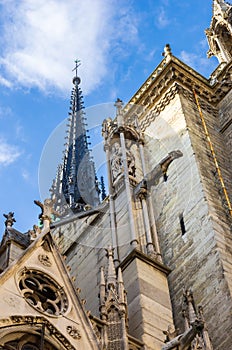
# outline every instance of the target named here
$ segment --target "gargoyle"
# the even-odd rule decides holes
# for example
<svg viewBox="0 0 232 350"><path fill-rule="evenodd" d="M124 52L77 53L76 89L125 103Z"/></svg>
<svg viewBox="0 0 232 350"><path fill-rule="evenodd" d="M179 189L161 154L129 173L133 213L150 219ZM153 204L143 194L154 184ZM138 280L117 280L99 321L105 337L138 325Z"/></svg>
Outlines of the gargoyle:
<svg viewBox="0 0 232 350"><path fill-rule="evenodd" d="M190 328L182 334L179 335L167 342L161 349L162 350L169 350L173 349L178 350L188 350L190 347L192 342L197 335L198 333L202 331L204 327L204 323L200 320L195 320L192 324Z"/></svg>
<svg viewBox="0 0 232 350"><path fill-rule="evenodd" d="M144 179L136 186L135 191L135 195L141 189L149 189L157 183L161 176L162 176L166 177L167 175L166 174L169 166L172 162L174 160L183 156L183 154L180 150L176 150L171 152L163 159L161 161L158 165L154 167L152 171L145 175Z"/></svg>

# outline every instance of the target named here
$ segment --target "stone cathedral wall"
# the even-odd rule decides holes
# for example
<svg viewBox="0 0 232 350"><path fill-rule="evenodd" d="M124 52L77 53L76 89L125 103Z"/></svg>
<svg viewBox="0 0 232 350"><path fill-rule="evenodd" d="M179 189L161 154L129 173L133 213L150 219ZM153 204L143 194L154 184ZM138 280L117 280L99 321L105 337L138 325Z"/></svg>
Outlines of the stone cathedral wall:
<svg viewBox="0 0 232 350"><path fill-rule="evenodd" d="M229 286L229 271L225 271L223 261L230 265L231 255L229 251L231 245L229 230L228 219L222 206L222 198L218 193L218 188L213 175L214 167L202 129L192 92L184 92L180 93L176 95L159 115L154 117L146 128L145 132L148 140L147 144L149 156L150 168L168 152L178 149L182 151L183 157L176 160L169 166L167 182L161 180L152 192L157 226L164 262L173 270L169 276L169 283L175 321L178 328L183 329L183 321L181 315L181 306L180 302L183 289L192 287L197 303L203 305L210 335L213 339L216 349L229 349L229 337L231 330L231 316L232 304ZM229 176L225 165L226 155L222 149L219 161L223 169L223 174ZM212 137L215 147L215 151L219 151L222 141L215 133ZM212 115L212 108L203 112L210 125L212 119L218 117ZM215 124L209 126L210 131L214 130ZM227 305L222 305L222 300L227 301ZM215 309L219 314L215 316ZM228 338L225 339L225 334L228 334Z"/></svg>
<svg viewBox="0 0 232 350"><path fill-rule="evenodd" d="M172 151L181 151L183 156L174 160L168 168L167 174L154 183L149 193L153 206L157 230L164 264L172 270L168 279L175 325L183 332L182 301L183 289L192 288L196 303L203 306L206 321L215 349L226 350L230 347L232 308L232 244L230 220L221 183L216 169L209 142L205 133L200 116L202 112L228 194L231 195L231 170L229 157L232 127L230 123L231 95L227 95L217 107L199 96L200 112L197 106L193 91L176 82L165 93L156 96L156 104L149 99L149 108L140 115L138 120L144 136L144 149L147 172L151 171ZM109 204L107 200L95 211L75 216L56 226L54 234L63 254L67 256L67 263L71 269L71 273L76 279L76 286L81 288L81 298L86 299L86 309L91 311L93 315L99 316L99 305L98 298L100 278L100 266L106 266L105 248L112 243ZM155 269L149 272L149 264L140 265L139 259L126 267L123 273L128 294L130 326L134 336L143 336L149 347L158 333L157 342L162 342L162 330L170 317L169 311L167 289L164 282L158 285ZM115 184L114 203L118 245L118 258L122 262L131 251L131 243L128 203L122 176ZM146 253L146 244L141 202L133 197L132 208L140 252ZM135 157L135 165L137 169L137 183L142 179L140 155L135 144L127 137L128 144ZM159 318L159 307L161 311L164 305L167 311L164 318L164 312L160 311L160 328L153 335L149 335L151 326L147 320ZM133 311L138 299L141 307L141 317ZM156 299L157 289L165 298ZM146 313L146 318L141 324L141 319ZM159 99L163 101L158 109ZM136 268L130 272L133 263ZM149 317L152 307L155 311Z"/></svg>
<svg viewBox="0 0 232 350"><path fill-rule="evenodd" d="M230 200L232 203L232 191L231 186L232 180L231 182L232 166L232 89L226 96L219 104L218 106L219 110L219 116L220 128L219 132L222 136L224 140L224 147L226 147L227 154L226 165L229 170L230 168L230 177L227 182L228 182Z"/></svg>

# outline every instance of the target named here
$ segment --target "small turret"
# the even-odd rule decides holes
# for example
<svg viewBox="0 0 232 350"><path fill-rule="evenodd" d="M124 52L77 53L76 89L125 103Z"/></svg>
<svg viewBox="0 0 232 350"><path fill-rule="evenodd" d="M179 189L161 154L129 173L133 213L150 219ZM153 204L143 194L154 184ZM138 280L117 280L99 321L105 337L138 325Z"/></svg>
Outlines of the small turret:
<svg viewBox="0 0 232 350"><path fill-rule="evenodd" d="M22 251L28 247L30 243L30 239L28 234L21 233L13 227L13 226L16 221L14 217L14 212L11 211L7 214L2 214L5 218L5 231L3 235L2 239L0 243L0 273L8 267L10 263L14 261L21 255Z"/></svg>
<svg viewBox="0 0 232 350"><path fill-rule="evenodd" d="M127 319L127 307L126 296L122 274L121 269L119 266L117 273L114 265L113 256L113 251L112 246L105 250L107 251L108 264L107 273L105 279L103 267L101 268L100 291L100 314L106 325L105 331L107 335L108 348L114 350L128 350Z"/></svg>

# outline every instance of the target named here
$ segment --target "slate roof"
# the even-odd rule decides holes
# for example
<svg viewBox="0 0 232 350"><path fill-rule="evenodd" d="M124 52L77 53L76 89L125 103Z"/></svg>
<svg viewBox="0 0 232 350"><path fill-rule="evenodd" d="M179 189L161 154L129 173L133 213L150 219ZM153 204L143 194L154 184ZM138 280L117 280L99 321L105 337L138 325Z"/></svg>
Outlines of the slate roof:
<svg viewBox="0 0 232 350"><path fill-rule="evenodd" d="M7 227L3 236L0 247L1 246L3 246L8 241L13 241L17 243L26 248L27 247L30 245L30 238L28 234L29 233L22 233L11 227Z"/></svg>

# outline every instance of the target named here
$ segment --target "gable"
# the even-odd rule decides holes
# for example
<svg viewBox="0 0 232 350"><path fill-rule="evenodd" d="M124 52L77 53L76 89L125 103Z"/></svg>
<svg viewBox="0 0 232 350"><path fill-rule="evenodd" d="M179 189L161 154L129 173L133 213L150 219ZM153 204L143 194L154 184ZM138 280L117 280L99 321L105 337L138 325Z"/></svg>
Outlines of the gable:
<svg viewBox="0 0 232 350"><path fill-rule="evenodd" d="M44 333L44 340L47 344L48 350L58 349L99 349L97 339L81 302L74 288L71 280L66 268L50 234L45 234L38 237L23 253L18 260L0 275L0 308L1 312L0 325L0 347L8 342L19 341L29 335L33 338L35 343L37 335Z"/></svg>

